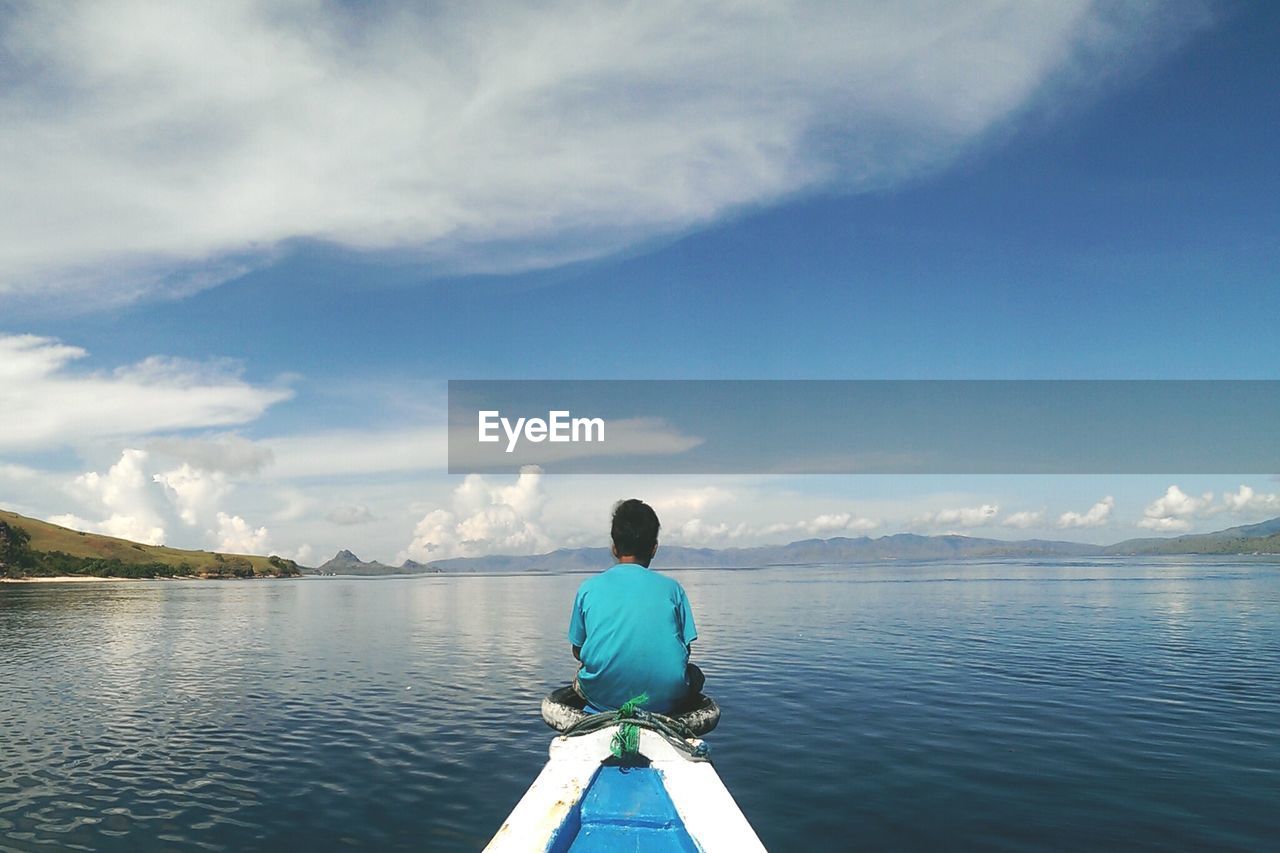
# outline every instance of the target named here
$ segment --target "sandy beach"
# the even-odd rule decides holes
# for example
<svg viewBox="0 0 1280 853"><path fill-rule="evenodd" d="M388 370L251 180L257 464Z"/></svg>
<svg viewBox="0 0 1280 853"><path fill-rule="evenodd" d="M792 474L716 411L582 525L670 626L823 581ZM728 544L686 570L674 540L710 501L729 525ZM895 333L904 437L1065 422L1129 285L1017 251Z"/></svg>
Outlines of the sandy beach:
<svg viewBox="0 0 1280 853"><path fill-rule="evenodd" d="M82 576L57 576L18 578L0 578L0 583L74 583L97 582L130 582L139 579L131 578Z"/></svg>

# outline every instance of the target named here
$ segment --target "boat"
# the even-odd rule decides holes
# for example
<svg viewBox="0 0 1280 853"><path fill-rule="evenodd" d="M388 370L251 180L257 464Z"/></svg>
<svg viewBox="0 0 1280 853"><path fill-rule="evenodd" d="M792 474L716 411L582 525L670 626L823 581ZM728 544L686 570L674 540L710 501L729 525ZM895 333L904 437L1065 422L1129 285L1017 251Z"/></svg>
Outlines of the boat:
<svg viewBox="0 0 1280 853"><path fill-rule="evenodd" d="M765 849L712 765L707 743L699 735L708 733L719 722L720 710L710 698L701 695L683 714L670 717L625 706L617 712L593 713L570 687L553 691L542 703L543 720L562 733L552 739L547 763L486 847L486 853L612 851L618 850L752 853Z"/></svg>

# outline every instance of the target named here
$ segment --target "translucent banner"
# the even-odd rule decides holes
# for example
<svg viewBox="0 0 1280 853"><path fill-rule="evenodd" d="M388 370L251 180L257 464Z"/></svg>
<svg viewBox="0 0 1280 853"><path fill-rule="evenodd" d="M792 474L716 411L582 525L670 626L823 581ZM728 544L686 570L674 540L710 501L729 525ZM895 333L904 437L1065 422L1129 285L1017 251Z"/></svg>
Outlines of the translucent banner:
<svg viewBox="0 0 1280 853"><path fill-rule="evenodd" d="M893 474L1267 474L1280 471L1280 381L1228 380L1097 381L1093 380L964 380L960 381L692 380L615 381L599 380L454 380L449 382L449 472L508 473L535 464L548 473Z"/></svg>

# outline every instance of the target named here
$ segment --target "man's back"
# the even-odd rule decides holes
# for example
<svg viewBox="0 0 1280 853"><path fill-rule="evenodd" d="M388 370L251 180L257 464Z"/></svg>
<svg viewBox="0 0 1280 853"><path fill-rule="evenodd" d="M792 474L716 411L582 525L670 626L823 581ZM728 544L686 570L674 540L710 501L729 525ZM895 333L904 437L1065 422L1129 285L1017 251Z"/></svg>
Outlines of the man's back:
<svg viewBox="0 0 1280 853"><path fill-rule="evenodd" d="M578 590L569 629L569 642L579 648L583 666L578 676L581 690L597 708L613 709L642 693L649 695L644 707L659 712L670 712L688 693L686 674L690 644L697 636L692 614L685 592L678 582L635 563L621 563L584 582Z"/></svg>

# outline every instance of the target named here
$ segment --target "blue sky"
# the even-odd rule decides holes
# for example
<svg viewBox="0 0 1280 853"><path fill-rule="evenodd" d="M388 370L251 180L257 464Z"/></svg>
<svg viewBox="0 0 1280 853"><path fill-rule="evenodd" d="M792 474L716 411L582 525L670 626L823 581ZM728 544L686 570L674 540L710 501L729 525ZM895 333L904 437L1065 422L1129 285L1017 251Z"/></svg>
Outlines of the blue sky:
<svg viewBox="0 0 1280 853"><path fill-rule="evenodd" d="M444 381L453 378L1278 378L1280 176L1277 44L1280 14L1265 4L927 4L915 13L813 3L736 15L714 8L576 14L554 5L483 16L449 9L419 16L314 3L65 12L18 4L3 19L3 145L14 153L0 178L13 202L0 217L0 329L11 380L5 407L37 414L0 435L0 505L79 526L182 546L269 549L317 562L342 546L386 560L595 544L614 497L652 497L667 520L668 541L715 545L908 530L1112 541L1140 534L1212 529L1280 514L1274 471L1188 477L457 478L442 473Z"/></svg>

